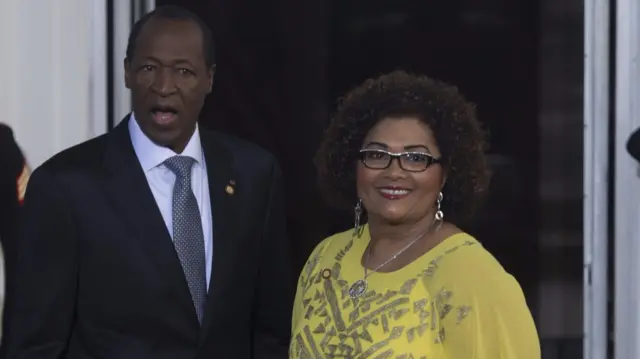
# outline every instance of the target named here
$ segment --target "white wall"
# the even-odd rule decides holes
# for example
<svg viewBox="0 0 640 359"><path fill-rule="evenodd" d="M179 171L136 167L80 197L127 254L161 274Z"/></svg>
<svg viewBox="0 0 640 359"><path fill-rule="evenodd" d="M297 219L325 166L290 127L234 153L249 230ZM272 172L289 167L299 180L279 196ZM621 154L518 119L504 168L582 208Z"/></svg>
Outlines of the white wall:
<svg viewBox="0 0 640 359"><path fill-rule="evenodd" d="M95 41L102 41L93 37L94 29L90 24L94 17L93 0L0 0L0 69L0 106L2 113L0 120L11 126L32 167L37 166L60 150L88 139L106 130L106 119L96 119L91 113L96 88L104 88L104 78L92 78L91 54L96 52ZM101 69L93 69L98 74L104 73L104 64ZM107 99L98 94L97 98L103 102Z"/></svg>

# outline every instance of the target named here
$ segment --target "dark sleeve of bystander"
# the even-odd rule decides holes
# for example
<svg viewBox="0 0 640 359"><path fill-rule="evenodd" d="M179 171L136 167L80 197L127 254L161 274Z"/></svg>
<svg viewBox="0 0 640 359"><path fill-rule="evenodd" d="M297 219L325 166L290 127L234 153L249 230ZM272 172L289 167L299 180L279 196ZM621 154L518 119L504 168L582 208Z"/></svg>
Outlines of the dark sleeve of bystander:
<svg viewBox="0 0 640 359"><path fill-rule="evenodd" d="M4 257L5 293L11 290L13 280L11 276L13 263L17 253L16 232L18 227L21 205L30 175L30 171L23 154L14 137L13 132L10 127L0 123L0 242ZM4 324L11 312L5 309L3 317L3 333L6 333L7 329ZM0 358L4 357L4 348L0 348ZM9 303L5 303L5 308L9 307Z"/></svg>
<svg viewBox="0 0 640 359"><path fill-rule="evenodd" d="M11 129L4 124L0 124L0 239L5 251L5 257L9 257L14 246L10 242L14 235L14 231L17 223L20 205L23 199L30 173L23 154L15 140Z"/></svg>

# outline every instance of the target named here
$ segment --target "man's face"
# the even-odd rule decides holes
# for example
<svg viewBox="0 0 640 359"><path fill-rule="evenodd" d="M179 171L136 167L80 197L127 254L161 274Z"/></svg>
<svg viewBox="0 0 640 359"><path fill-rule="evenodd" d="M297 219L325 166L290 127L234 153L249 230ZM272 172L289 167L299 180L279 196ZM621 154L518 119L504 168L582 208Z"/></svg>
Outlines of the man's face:
<svg viewBox="0 0 640 359"><path fill-rule="evenodd" d="M213 81L213 68L207 67L203 50L203 42L201 30L195 22L182 20L150 19L143 27L136 42L135 52L131 59L125 60L125 83L132 93L134 114L143 132L153 141L159 145L169 147L179 154L183 151L194 130L206 96L210 93Z"/></svg>

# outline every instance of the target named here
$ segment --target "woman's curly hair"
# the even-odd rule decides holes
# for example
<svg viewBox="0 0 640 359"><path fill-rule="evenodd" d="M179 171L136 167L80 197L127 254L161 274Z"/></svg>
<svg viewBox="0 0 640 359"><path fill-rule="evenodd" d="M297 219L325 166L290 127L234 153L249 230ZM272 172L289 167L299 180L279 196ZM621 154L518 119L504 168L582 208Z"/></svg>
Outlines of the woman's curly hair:
<svg viewBox="0 0 640 359"><path fill-rule="evenodd" d="M356 179L356 166L363 141L371 129L384 118L412 116L421 120L433 131L441 153L441 162L447 176L442 207L446 219L454 223L463 222L471 217L486 193L489 181L489 171L485 155L486 145L486 135L476 117L474 105L467 101L457 88L424 76L418 76L399 70L373 79L369 79L349 92L341 100L315 158L320 187L331 204L341 209L352 209L357 200Z"/></svg>

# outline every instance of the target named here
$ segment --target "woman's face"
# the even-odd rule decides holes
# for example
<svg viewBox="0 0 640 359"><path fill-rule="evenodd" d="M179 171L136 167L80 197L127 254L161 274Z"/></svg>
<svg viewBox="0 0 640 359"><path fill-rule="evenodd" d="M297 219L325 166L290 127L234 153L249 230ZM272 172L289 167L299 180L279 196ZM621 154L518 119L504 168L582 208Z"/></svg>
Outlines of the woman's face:
<svg viewBox="0 0 640 359"><path fill-rule="evenodd" d="M360 160L357 165L357 192L366 210L370 221L377 220L395 224L418 221L435 214L435 205L437 197L443 185L443 170L439 164L431 164L431 157L439 159L441 155L434 136L429 127L416 118L410 117L386 118L379 122L368 134L364 141L362 149L371 150L364 153L362 157L367 164ZM375 152L379 150L395 153L409 153L400 158L393 159L385 169L389 157L383 152Z"/></svg>

